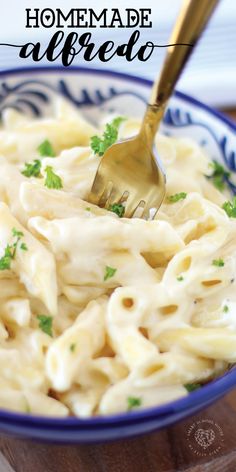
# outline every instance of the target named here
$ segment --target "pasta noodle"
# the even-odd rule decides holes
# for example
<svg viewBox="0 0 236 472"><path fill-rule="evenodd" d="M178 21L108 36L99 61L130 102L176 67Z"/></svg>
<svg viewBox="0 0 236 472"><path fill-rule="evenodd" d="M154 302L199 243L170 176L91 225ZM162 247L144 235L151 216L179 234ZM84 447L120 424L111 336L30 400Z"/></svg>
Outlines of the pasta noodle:
<svg viewBox="0 0 236 472"><path fill-rule="evenodd" d="M222 207L229 194L218 191L212 183L209 160L200 147L190 139L156 136L156 143L167 173L167 194L155 220L126 219L115 212L96 207L86 200L101 158L90 148L90 137L101 132L85 121L73 107L58 98L53 117L31 120L12 110L5 111L0 131L0 407L21 412L53 416L75 415L82 418L99 414L104 415L161 404L188 395L188 386L206 382L225 371L236 359L235 283L236 265L236 220L229 217ZM139 120L129 118L120 124L119 137L127 137L139 131ZM46 185L49 171L54 184ZM102 125L113 118L108 116Z"/></svg>

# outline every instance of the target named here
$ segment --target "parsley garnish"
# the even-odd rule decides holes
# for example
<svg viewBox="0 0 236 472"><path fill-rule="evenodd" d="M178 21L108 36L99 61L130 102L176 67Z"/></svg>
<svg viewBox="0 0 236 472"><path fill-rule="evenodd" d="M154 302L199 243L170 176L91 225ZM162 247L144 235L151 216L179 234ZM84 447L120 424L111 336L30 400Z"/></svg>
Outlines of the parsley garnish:
<svg viewBox="0 0 236 472"><path fill-rule="evenodd" d="M25 251L29 250L28 249L25 243L21 243L20 248L21 250Z"/></svg>
<svg viewBox="0 0 236 472"><path fill-rule="evenodd" d="M182 276L178 276L177 279L177 281L183 281L184 279L184 277Z"/></svg>
<svg viewBox="0 0 236 472"><path fill-rule="evenodd" d="M41 173L41 161L39 160L34 160L33 163L25 163L25 169L21 172L24 176L29 177L39 177L41 176L40 171Z"/></svg>
<svg viewBox="0 0 236 472"><path fill-rule="evenodd" d="M53 337L52 329L52 325L53 319L51 316L42 315L38 315L37 318L39 321L39 328L45 333L52 337Z"/></svg>
<svg viewBox="0 0 236 472"><path fill-rule="evenodd" d="M236 218L236 196L235 196L232 201L233 202L227 201L225 202L222 207L225 211L229 217L234 218Z"/></svg>
<svg viewBox="0 0 236 472"><path fill-rule="evenodd" d="M217 267L223 267L225 264L223 260L224 259L218 258L220 259L216 259L212 261L212 265L216 266Z"/></svg>
<svg viewBox="0 0 236 472"><path fill-rule="evenodd" d="M104 281L105 281L114 276L117 270L116 268L113 268L109 266L106 266L105 268Z"/></svg>
<svg viewBox="0 0 236 472"><path fill-rule="evenodd" d="M128 397L127 400L128 406L128 410L133 410L131 409L136 408L140 406L141 406L142 400L141 402L141 398L135 397Z"/></svg>
<svg viewBox="0 0 236 472"><path fill-rule="evenodd" d="M12 235L15 239L16 238L12 245L7 244L3 257L0 260L0 270L9 270L11 267L11 261L15 259L16 252L20 241L24 234L23 232L19 231L15 228L13 228L12 231ZM27 251L28 249L25 243L21 243L20 248L22 250Z"/></svg>
<svg viewBox="0 0 236 472"><path fill-rule="evenodd" d="M223 166L216 161L215 160L209 164L212 167L213 171L212 176L211 174L210 179L212 179L214 185L217 189L221 191L224 190L225 186L225 183L226 179L230 177L230 172L226 170Z"/></svg>
<svg viewBox="0 0 236 472"><path fill-rule="evenodd" d="M12 231L12 235L15 237L20 238L24 236L24 233L20 231L19 231L15 228L13 228Z"/></svg>
<svg viewBox="0 0 236 472"><path fill-rule="evenodd" d="M9 270L11 265L11 260L13 259L12 250L12 246L8 245L7 245L5 249L5 252L3 256L0 260L0 270Z"/></svg>
<svg viewBox="0 0 236 472"><path fill-rule="evenodd" d="M42 163L39 159L35 159L32 163L25 163L25 167L21 173L27 177L41 177L41 167ZM46 140L40 144L38 148L38 151L41 157L55 157L55 153L50 142Z"/></svg>
<svg viewBox="0 0 236 472"><path fill-rule="evenodd" d="M63 188L62 180L61 179L58 175L54 173L53 169L51 166L47 166L45 169L46 177L44 185L49 188L52 189L59 189Z"/></svg>
<svg viewBox="0 0 236 472"><path fill-rule="evenodd" d="M90 143L91 147L95 154L102 156L109 147L117 141L118 136L118 132L120 125L126 118L122 117L118 117L111 121L111 123L107 123L103 134L102 137L100 137L96 135L92 137Z"/></svg>
<svg viewBox="0 0 236 472"><path fill-rule="evenodd" d="M72 343L70 346L70 351L73 353L75 351L76 347L76 343Z"/></svg>
<svg viewBox="0 0 236 472"><path fill-rule="evenodd" d="M229 309L229 308L226 304L223 308L223 312L226 313L228 313Z"/></svg>
<svg viewBox="0 0 236 472"><path fill-rule="evenodd" d="M201 384L197 383L193 383L191 384L185 384L184 386L188 392L191 392L200 388L201 388Z"/></svg>
<svg viewBox="0 0 236 472"><path fill-rule="evenodd" d="M38 151L41 157L55 157L55 153L53 149L52 144L48 141L50 140L44 140L38 147Z"/></svg>
<svg viewBox="0 0 236 472"><path fill-rule="evenodd" d="M112 205L111 204L109 208L108 209L108 210L113 212L117 214L120 218L123 217L123 216L125 212L125 207L121 204L116 203Z"/></svg>
<svg viewBox="0 0 236 472"><path fill-rule="evenodd" d="M86 207L86 211L91 211L91 208L90 207Z"/></svg>
<svg viewBox="0 0 236 472"><path fill-rule="evenodd" d="M15 257L16 251L19 243L21 239L24 235L24 233L20 231L18 231L15 227L14 229L13 227L12 232L13 237L17 238L15 242L13 243L12 247L13 249L12 256L13 260ZM20 247L21 250L27 251L28 249L25 243L22 243Z"/></svg>
<svg viewBox="0 0 236 472"><path fill-rule="evenodd" d="M186 198L187 197L187 193L183 192L179 192L181 193L177 193L168 197L168 201L171 203L175 203L181 200Z"/></svg>

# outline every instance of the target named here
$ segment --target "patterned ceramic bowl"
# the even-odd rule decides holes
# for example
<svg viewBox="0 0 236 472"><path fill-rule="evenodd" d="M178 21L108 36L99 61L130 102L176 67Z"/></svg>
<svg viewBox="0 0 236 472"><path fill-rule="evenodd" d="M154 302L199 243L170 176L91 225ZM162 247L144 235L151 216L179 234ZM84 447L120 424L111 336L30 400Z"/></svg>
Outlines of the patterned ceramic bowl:
<svg viewBox="0 0 236 472"><path fill-rule="evenodd" d="M130 110L138 116L142 116L150 91L151 83L143 79L113 72L88 69L37 68L7 71L0 73L0 114L6 107L12 107L34 116L45 116L50 114L53 100L56 93L60 93L78 107L84 115L96 123L104 112L116 110L120 114L129 114ZM50 419L43 417L14 413L4 410L0 410L0 429L5 432L34 439L56 442L75 443L83 443L113 440L158 430L200 410L224 395L236 385L236 370L232 369L221 377L211 382L200 389L192 392L189 396L161 406L104 417L96 417L89 419L68 418L64 419ZM202 146L211 157L224 163L232 172L236 172L236 126L221 114L194 99L177 91L171 100L162 125L162 132L169 135L191 137ZM232 185L232 189L236 194L236 186Z"/></svg>

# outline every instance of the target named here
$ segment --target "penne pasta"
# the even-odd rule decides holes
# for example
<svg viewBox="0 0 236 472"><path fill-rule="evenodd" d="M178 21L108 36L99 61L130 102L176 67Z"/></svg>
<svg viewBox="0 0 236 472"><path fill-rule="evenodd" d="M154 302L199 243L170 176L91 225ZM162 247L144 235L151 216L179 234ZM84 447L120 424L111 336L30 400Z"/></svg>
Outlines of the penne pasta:
<svg viewBox="0 0 236 472"><path fill-rule="evenodd" d="M162 404L188 395L188 390L208 381L221 374L236 361L236 235L236 220L221 207L229 197L227 188L223 194L214 185L214 171L202 149L193 140L156 135L156 144L167 172L167 194L156 219L124 218L124 203L118 202L107 209L95 206L86 201L101 158L101 152L110 136L128 137L136 133L140 125L140 120L120 119L120 124L106 135L107 117L98 130L86 121L75 108L57 99L52 117L31 120L14 111L6 110L0 128L0 256L0 408L52 417L105 415ZM90 138L105 131L105 138Z"/></svg>

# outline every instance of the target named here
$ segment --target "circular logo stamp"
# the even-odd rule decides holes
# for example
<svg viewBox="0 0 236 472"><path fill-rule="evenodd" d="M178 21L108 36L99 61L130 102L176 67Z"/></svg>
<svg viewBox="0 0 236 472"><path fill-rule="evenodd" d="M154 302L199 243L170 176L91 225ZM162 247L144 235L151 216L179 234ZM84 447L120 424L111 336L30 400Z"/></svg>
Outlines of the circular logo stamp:
<svg viewBox="0 0 236 472"><path fill-rule="evenodd" d="M204 457L205 456L211 456L219 453L223 446L224 442L224 435L221 427L217 423L210 419L203 419L195 422L188 428L187 433L187 442L189 447L196 455Z"/></svg>

